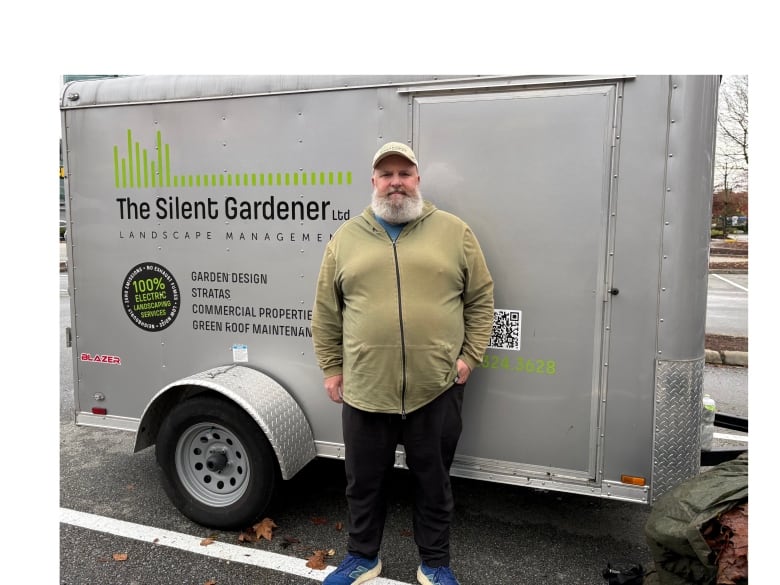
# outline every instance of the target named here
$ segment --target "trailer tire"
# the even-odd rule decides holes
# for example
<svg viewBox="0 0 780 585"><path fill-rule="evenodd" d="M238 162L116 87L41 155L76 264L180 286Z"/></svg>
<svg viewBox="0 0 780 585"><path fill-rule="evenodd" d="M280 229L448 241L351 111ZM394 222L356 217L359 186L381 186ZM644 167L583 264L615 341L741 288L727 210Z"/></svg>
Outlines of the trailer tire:
<svg viewBox="0 0 780 585"><path fill-rule="evenodd" d="M242 409L232 402L212 396L198 396L178 404L163 421L156 441L156 457L163 473L163 487L174 505L188 518L205 526L223 529L241 529L249 527L267 508L273 496L279 473L273 449L257 423Z"/></svg>

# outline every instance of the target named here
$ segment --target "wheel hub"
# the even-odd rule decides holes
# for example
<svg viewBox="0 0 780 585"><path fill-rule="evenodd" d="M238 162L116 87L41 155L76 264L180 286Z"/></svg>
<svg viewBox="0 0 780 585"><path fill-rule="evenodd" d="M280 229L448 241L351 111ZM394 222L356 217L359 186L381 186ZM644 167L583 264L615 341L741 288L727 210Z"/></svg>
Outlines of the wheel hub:
<svg viewBox="0 0 780 585"><path fill-rule="evenodd" d="M250 472L247 451L234 433L226 427L207 423L199 423L192 426L183 433L178 442L176 452L176 463L177 473L184 488L199 501L210 506L219 507L228 506L240 499L247 489Z"/></svg>
<svg viewBox="0 0 780 585"><path fill-rule="evenodd" d="M210 471L218 473L222 472L225 468L227 464L228 459L224 451L220 451L214 453L207 458L206 462L206 466Z"/></svg>

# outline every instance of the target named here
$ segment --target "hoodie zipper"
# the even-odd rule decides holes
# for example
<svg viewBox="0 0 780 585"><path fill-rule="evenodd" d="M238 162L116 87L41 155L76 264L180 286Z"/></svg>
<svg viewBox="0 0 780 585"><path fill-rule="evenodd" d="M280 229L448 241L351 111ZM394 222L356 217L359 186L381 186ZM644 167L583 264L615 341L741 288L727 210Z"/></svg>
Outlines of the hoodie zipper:
<svg viewBox="0 0 780 585"><path fill-rule="evenodd" d="M400 273L398 259L397 249L395 240L392 241L396 275L396 280L398 295L398 310L401 339L402 363L402 388L401 415L402 419L406 419L405 404L405 397L407 385L407 377L405 341L401 295Z"/></svg>

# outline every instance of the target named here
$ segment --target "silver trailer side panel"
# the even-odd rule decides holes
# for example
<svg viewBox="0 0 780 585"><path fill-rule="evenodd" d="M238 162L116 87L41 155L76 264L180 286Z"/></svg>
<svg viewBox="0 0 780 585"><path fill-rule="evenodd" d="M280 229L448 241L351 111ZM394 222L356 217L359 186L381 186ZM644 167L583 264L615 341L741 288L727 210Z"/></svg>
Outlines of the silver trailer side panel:
<svg viewBox="0 0 780 585"><path fill-rule="evenodd" d="M309 323L315 280L325 244L337 226L370 203L370 155L388 139L409 142L419 155L423 196L466 219L478 236L497 285L494 337L482 366L474 372L467 392L463 435L453 471L457 475L646 502L698 471L698 444L717 76L670 76L312 76L247 77L151 76L69 83L62 101L69 230L69 261L78 423L133 428L157 392L203 371L236 363L257 371L287 392L307 418L319 456L342 457L339 409L327 399L313 354Z"/></svg>
<svg viewBox="0 0 780 585"><path fill-rule="evenodd" d="M621 292L612 302L606 402L607 406L604 453L604 477L618 477L622 474L653 477L653 500L684 478L694 475L699 469L698 421L700 414L705 320L714 133L718 78L710 76L662 76L641 78L642 84L626 83L622 103L622 128L620 138L620 170L618 174L613 283ZM637 391L650 385L655 386L655 392Z"/></svg>

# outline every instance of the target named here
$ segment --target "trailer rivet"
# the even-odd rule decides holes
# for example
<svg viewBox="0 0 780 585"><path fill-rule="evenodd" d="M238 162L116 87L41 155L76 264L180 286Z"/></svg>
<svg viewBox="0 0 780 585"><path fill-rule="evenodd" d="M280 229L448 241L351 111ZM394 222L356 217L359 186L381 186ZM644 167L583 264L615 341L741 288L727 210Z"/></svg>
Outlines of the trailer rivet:
<svg viewBox="0 0 780 585"><path fill-rule="evenodd" d="M101 401L105 400L105 396L101 393L97 392L99 393L95 393L93 397L95 401Z"/></svg>
<svg viewBox="0 0 780 585"><path fill-rule="evenodd" d="M665 221L665 225L667 225L668 226L670 222L669 221Z"/></svg>
<svg viewBox="0 0 780 585"><path fill-rule="evenodd" d="M660 322L663 323L664 321L663 317L662 319L661 317Z"/></svg>
<svg viewBox="0 0 780 585"><path fill-rule="evenodd" d="M677 121L673 119L670 121L672 124L676 122Z"/></svg>
<svg viewBox="0 0 780 585"><path fill-rule="evenodd" d="M661 290L663 291L661 292L665 292L666 290L666 289L664 286Z"/></svg>

